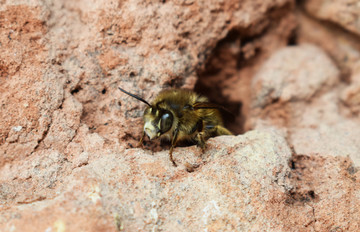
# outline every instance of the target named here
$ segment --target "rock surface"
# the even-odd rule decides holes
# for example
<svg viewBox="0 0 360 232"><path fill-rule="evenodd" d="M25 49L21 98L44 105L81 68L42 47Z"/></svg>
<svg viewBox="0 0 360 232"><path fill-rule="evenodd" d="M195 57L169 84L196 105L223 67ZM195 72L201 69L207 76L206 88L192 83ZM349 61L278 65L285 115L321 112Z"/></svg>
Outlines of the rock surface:
<svg viewBox="0 0 360 232"><path fill-rule="evenodd" d="M329 89L338 81L339 71L328 56L320 49L311 45L303 45L294 47L286 47L279 50L270 57L259 70L252 80L254 101L254 107L259 107L263 108L273 102L285 103L289 102L308 101L312 98L319 92L324 89Z"/></svg>
<svg viewBox="0 0 360 232"><path fill-rule="evenodd" d="M266 125L276 125L285 131L287 139L294 147L296 152L303 154L316 153L321 155L350 156L356 165L360 167L360 126L356 119L346 117L340 110L341 100L339 93L343 88L338 89L334 88L334 84L339 84L339 71L325 53L318 48L305 44L295 47L289 47L279 50L268 60L264 64L254 78L252 86L254 96L253 105L254 109L252 119L254 123L253 127L258 128L268 127ZM356 95L349 101L349 92L355 87L351 85L344 90L343 101L356 106ZM286 61L287 66L283 65Z"/></svg>
<svg viewBox="0 0 360 232"><path fill-rule="evenodd" d="M354 0L334 0L330 1L324 0L306 0L304 5L307 11L316 17L323 20L327 20L332 22L338 24L344 28L360 36L360 5L358 1Z"/></svg>
<svg viewBox="0 0 360 232"><path fill-rule="evenodd" d="M357 1L294 1L290 0L200 1L185 0L163 1L37 1L4 1L0 6L0 231L306 231L360 231L360 203L360 36L358 6ZM134 148L141 135L144 104L118 91L119 86L150 101L162 89L173 87L193 89L208 96L213 102L224 105L235 114L235 120L225 116L226 126L239 135L210 138L204 155L197 146L175 147L174 157L179 166L174 168L168 158L168 145L147 141L142 148Z"/></svg>

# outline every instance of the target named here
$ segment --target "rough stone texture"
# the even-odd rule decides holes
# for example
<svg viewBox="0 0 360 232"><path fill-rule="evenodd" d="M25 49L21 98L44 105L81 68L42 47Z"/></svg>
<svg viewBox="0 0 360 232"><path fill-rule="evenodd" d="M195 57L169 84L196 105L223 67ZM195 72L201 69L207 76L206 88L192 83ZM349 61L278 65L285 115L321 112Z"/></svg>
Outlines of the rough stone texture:
<svg viewBox="0 0 360 232"><path fill-rule="evenodd" d="M360 70L359 72L352 75L352 83L343 90L340 97L341 97L342 102L349 108L352 114L357 115L360 113Z"/></svg>
<svg viewBox="0 0 360 232"><path fill-rule="evenodd" d="M284 131L289 141L294 147L296 152L303 154L317 153L321 155L346 156L350 156L358 167L360 164L360 126L356 119L347 118L342 114L340 109L341 101L340 89L334 90L334 84L339 83L339 71L323 51L318 48L304 44L296 47L288 47L278 51L268 60L267 60L254 78L252 86L254 95L253 102L253 127L258 128L266 128L269 124L276 125ZM350 91L348 88L353 88L353 85L346 89L343 98L344 101L356 105L356 100L350 101L346 94Z"/></svg>
<svg viewBox="0 0 360 232"><path fill-rule="evenodd" d="M303 2L307 11L316 17L323 20L327 20L335 23L340 25L344 28L360 36L360 3L356 0L307 0Z"/></svg>
<svg viewBox="0 0 360 232"><path fill-rule="evenodd" d="M52 121L52 114L61 105L64 93L62 80L56 76L56 70L51 66L44 63L47 58L46 40L45 36L47 28L44 25L40 15L40 10L26 5L20 5L18 6L8 6L1 14L0 18L1 34L0 41L1 45L0 50L1 83L0 87L1 91L0 103L1 105L0 116L1 120L0 129L0 166L4 166L4 163L23 158L31 154L36 148L38 144L45 136Z"/></svg>
<svg viewBox="0 0 360 232"><path fill-rule="evenodd" d="M308 1L296 3L291 0L198 1L186 0L152 1L112 1L108 0L78 1L0 0L0 231L280 231L360 231L360 203L359 173L360 159L360 96L360 52L358 14L350 1ZM207 95L213 101L229 108L235 115L235 121L225 117L226 125L238 136L224 136L210 139L205 153L195 146L176 147L174 153L178 168L173 167L168 157L169 145L146 141L143 148L134 148L142 131L141 118L144 104L118 91L119 86L150 101L162 89L172 87L190 88Z"/></svg>
<svg viewBox="0 0 360 232"><path fill-rule="evenodd" d="M334 158L328 157L299 155L295 155L291 161L292 172L291 173L291 178L295 183L294 189L290 191L290 197L287 201L288 204L299 206L300 209L306 206L311 208L313 219L306 229L300 229L292 228L289 230L300 231L359 231L360 225L357 219L359 216L360 193L359 188L359 172L353 165L349 158L335 157ZM302 214L298 214L298 218L302 218ZM332 197L323 197L327 195Z"/></svg>
<svg viewBox="0 0 360 232"><path fill-rule="evenodd" d="M249 88L253 76L257 71L261 65L272 53L288 44L290 38L296 27L297 23L292 10L292 5L286 5L279 9L275 9L268 13L269 21L269 25L266 30L258 34L253 34L246 30L232 30L227 37L221 40L217 45L205 65L206 66L199 69L199 78L195 86L195 90L200 93L206 94L210 100L226 107L233 112L241 114L236 120L226 120L226 126L236 133L242 133L246 130L245 125L251 106L251 88Z"/></svg>
<svg viewBox="0 0 360 232"><path fill-rule="evenodd" d="M266 213L271 204L271 198L278 195L284 198L291 187L286 178L290 171L287 161L292 156L284 138L271 131L263 132L253 131L237 137L220 137L209 142L209 148L202 158L187 152L189 148L176 148L175 155L177 161L184 164L200 162L201 166L193 173L187 172L185 166L175 169L169 162L166 150L152 155L139 149L131 149L124 151L121 155L111 153L100 156L94 161L85 166L75 168L57 188L62 192L51 200L43 199L35 204L25 204L32 201L14 197L21 208L14 209L13 214L21 214L21 220L15 219L9 223L3 222L2 231L12 227L20 231L30 227L25 223L40 218L47 223L37 225L38 230L55 229L61 224L71 230L104 228L115 230L116 223L126 231L143 230L147 231L162 228L171 228L182 231L199 229L213 231L220 227L228 231L256 228L266 228L269 223L277 228L275 219ZM70 162L57 162L63 158L52 152L47 161L33 162L34 166L25 168L19 174L16 167L7 170L7 178L24 179L31 175L35 178L38 176L52 181L43 173L36 174L36 169L46 167L56 180L56 171L62 168L64 173ZM62 204L58 211L50 214L48 211ZM89 222L87 218L95 215L96 220ZM3 220L12 216L5 214ZM21 211L34 212L28 215ZM84 210L76 212L79 207ZM195 146L189 149L194 152Z"/></svg>
<svg viewBox="0 0 360 232"><path fill-rule="evenodd" d="M303 46L288 47L278 50L271 58L266 61L253 79L253 85L254 107L263 107L274 101L281 103L301 101L308 101L316 94L323 89L327 89L333 86L337 81L338 75L338 70L334 65L327 55L318 48L311 45L301 45Z"/></svg>
<svg viewBox="0 0 360 232"><path fill-rule="evenodd" d="M322 23L310 17L305 12L298 11L297 14L299 21L299 26L297 29L297 40L300 44L305 43L310 43L315 44L320 47L330 55L335 60L338 67L340 67L341 74L341 78L346 81L351 81L353 73L359 72L360 68L360 51L359 36L350 33L335 25L327 23Z"/></svg>

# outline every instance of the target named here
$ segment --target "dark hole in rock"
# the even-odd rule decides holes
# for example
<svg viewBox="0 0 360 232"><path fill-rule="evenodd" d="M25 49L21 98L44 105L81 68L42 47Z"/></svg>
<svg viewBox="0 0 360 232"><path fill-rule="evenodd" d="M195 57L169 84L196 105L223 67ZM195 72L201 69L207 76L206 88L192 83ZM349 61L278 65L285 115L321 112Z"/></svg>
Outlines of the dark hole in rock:
<svg viewBox="0 0 360 232"><path fill-rule="evenodd" d="M199 78L195 86L194 91L207 97L208 97L211 102L218 104L226 108L230 113L223 112L223 116L225 127L226 127L235 134L240 134L245 132L244 126L246 118L244 117L243 108L243 102L247 97L247 93L242 92L236 88L239 84L238 80L244 77L238 75L239 67L239 63L243 63L244 59L241 49L241 32L232 29L223 40L219 41L206 61L204 68L198 71Z"/></svg>
<svg viewBox="0 0 360 232"><path fill-rule="evenodd" d="M81 86L76 86L71 92L72 96L73 95L77 93L81 90L82 90Z"/></svg>
<svg viewBox="0 0 360 232"><path fill-rule="evenodd" d="M313 190L309 190L311 191L308 191L308 195L313 199L315 198L315 192Z"/></svg>
<svg viewBox="0 0 360 232"><path fill-rule="evenodd" d="M288 39L288 45L291 46L296 46L298 44L297 39L297 31L295 30L293 30L289 38Z"/></svg>
<svg viewBox="0 0 360 232"><path fill-rule="evenodd" d="M135 72L130 72L129 77L131 77L132 78L136 76Z"/></svg>

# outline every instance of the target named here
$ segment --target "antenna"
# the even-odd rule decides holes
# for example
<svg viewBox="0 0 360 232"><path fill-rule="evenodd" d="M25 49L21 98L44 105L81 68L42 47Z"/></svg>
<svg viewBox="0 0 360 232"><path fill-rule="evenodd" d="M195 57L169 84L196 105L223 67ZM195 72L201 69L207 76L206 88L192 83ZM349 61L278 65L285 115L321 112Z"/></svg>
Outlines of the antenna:
<svg viewBox="0 0 360 232"><path fill-rule="evenodd" d="M118 87L121 91L130 96L136 98L136 99L141 101L145 103L146 104L151 107L151 106L147 101L140 97L136 95L130 93L119 87Z"/></svg>

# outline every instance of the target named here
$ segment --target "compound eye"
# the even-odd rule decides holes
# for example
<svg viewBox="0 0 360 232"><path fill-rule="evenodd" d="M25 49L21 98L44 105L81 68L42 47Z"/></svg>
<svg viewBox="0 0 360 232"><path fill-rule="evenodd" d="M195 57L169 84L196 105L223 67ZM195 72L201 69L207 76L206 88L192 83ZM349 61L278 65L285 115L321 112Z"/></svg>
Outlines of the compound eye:
<svg viewBox="0 0 360 232"><path fill-rule="evenodd" d="M171 129L173 121L173 115L170 113L164 113L161 117L160 131L163 133L164 133Z"/></svg>

